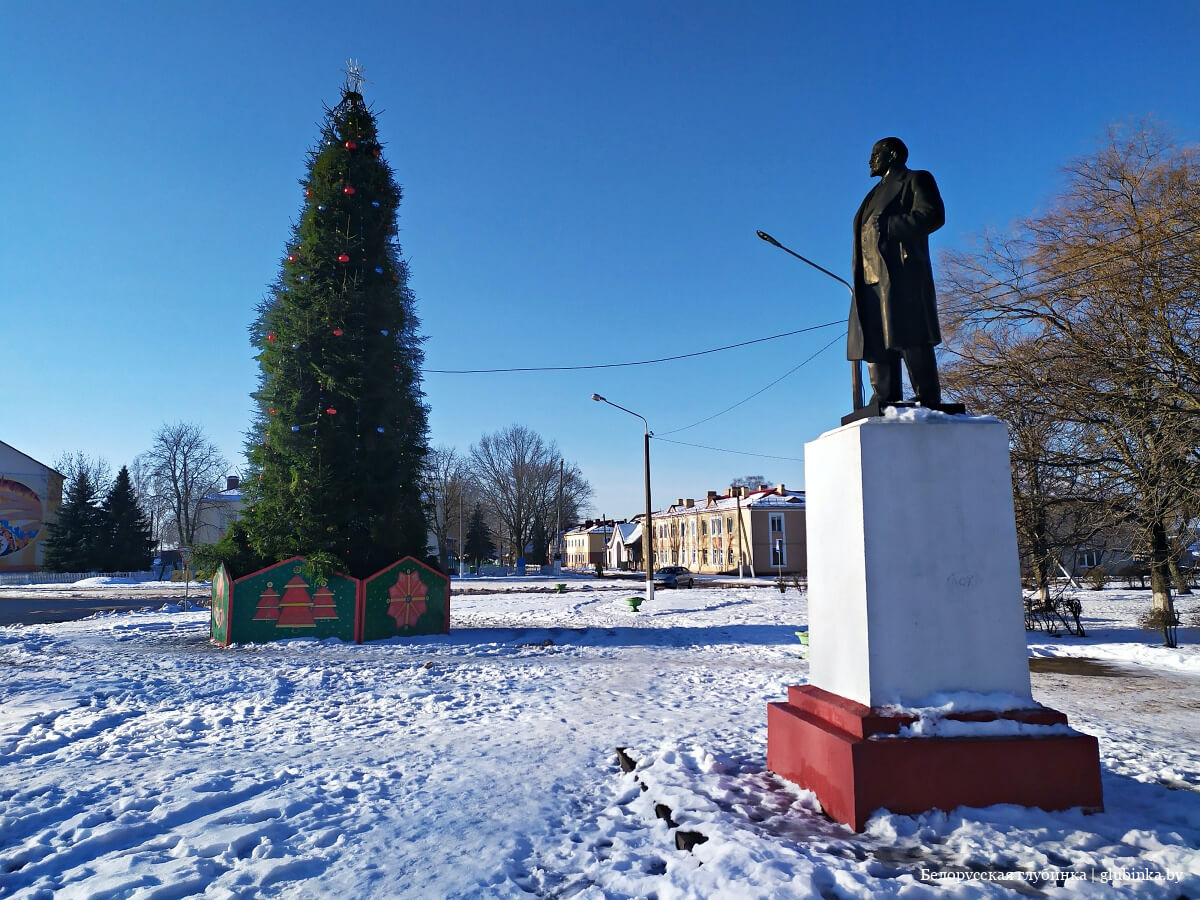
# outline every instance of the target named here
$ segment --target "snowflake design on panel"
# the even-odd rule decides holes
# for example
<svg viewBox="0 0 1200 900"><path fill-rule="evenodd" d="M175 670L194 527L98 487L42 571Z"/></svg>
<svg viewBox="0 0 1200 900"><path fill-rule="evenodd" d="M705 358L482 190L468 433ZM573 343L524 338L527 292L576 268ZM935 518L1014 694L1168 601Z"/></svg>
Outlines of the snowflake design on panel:
<svg viewBox="0 0 1200 900"><path fill-rule="evenodd" d="M427 609L426 598L428 590L416 571L399 573L396 584L388 589L390 600L386 613L395 620L398 627L406 628L415 626L419 618Z"/></svg>

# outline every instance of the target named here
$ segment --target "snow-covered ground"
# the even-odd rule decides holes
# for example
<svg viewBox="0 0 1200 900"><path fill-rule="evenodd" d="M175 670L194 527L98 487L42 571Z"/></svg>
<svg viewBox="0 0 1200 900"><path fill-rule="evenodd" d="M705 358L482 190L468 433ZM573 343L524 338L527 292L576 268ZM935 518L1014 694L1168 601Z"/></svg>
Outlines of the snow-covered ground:
<svg viewBox="0 0 1200 900"><path fill-rule="evenodd" d="M222 649L208 643L208 612L169 607L56 624L0 627L0 897L365 896L735 897L1010 896L1018 883L981 880L1021 874L1020 891L1109 896L1115 879L1123 892L1156 898L1200 895L1200 648L1194 626L1180 629L1181 649L1163 650L1158 636L1135 627L1148 601L1146 592L1082 592L1088 639L1029 634L1035 698L1068 713L1073 726L1100 737L1106 812L1045 812L1008 806L900 816L879 812L862 835L824 819L813 796L765 771L766 706L808 675L797 633L807 621L804 594L767 585L663 592L636 614L622 601L638 587L574 578L566 594L549 592L552 582L497 580L509 592L454 595L452 634L361 645L303 640ZM679 830L701 833L708 841L681 851L658 807L667 807ZM616 747L625 747L638 768L625 775L617 764ZM1180 605L1191 623L1198 603L1185 596Z"/></svg>

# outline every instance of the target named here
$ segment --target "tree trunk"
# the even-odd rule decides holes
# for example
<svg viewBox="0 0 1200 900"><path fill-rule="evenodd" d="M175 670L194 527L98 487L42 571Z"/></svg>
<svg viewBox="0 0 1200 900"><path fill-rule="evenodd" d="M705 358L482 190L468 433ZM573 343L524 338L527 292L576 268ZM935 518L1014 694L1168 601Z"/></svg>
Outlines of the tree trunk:
<svg viewBox="0 0 1200 900"><path fill-rule="evenodd" d="M1043 606L1048 606L1050 601L1050 569L1046 556L1040 554L1034 556L1031 562L1032 573L1035 591L1034 596L1037 603Z"/></svg>
<svg viewBox="0 0 1200 900"><path fill-rule="evenodd" d="M1166 646L1174 648L1176 644L1176 617L1172 597L1171 568L1171 550L1165 526L1159 521L1151 526L1151 551L1150 570L1152 597L1152 616L1161 623Z"/></svg>
<svg viewBox="0 0 1200 900"><path fill-rule="evenodd" d="M1169 561L1170 572L1176 595L1190 595L1192 592L1187 577L1179 567L1177 558L1172 556Z"/></svg>

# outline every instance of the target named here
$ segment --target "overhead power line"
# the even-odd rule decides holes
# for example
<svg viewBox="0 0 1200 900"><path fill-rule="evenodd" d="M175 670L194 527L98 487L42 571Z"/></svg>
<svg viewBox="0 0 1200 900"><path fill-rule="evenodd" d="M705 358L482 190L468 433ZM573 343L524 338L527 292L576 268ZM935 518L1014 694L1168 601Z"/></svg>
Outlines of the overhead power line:
<svg viewBox="0 0 1200 900"><path fill-rule="evenodd" d="M724 346L667 357L628 362L565 366L544 366L456 370L434 369L423 369L426 374L479 374L589 370L648 365L681 360L743 347L843 324L843 320L839 320L807 327L787 332L745 341Z"/></svg>
<svg viewBox="0 0 1200 900"><path fill-rule="evenodd" d="M769 383L762 388L732 405L714 414L685 426L667 431L662 434L672 434L687 430L709 421L727 413L749 401L785 379L810 362L830 347L848 335L844 332L778 378Z"/></svg>
<svg viewBox="0 0 1200 900"><path fill-rule="evenodd" d="M772 455L709 446L691 443L660 437L656 435L652 435L652 440L660 440L669 443L720 452L764 458L780 460L803 462L803 458Z"/></svg>

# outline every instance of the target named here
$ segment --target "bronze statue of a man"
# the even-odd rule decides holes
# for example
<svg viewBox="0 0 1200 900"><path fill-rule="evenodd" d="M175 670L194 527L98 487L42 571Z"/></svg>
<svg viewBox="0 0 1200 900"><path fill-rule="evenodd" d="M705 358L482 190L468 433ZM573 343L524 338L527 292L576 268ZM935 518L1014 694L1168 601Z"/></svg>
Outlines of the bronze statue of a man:
<svg viewBox="0 0 1200 900"><path fill-rule="evenodd" d="M924 406L940 406L941 398L934 348L941 340L929 248L928 236L945 223L944 204L930 172L906 168L908 149L897 137L887 137L875 143L869 160L870 174L882 179L866 196L854 219L853 297L849 320L847 359L866 361L875 404L884 405L902 400L900 363L903 358L917 401Z"/></svg>

